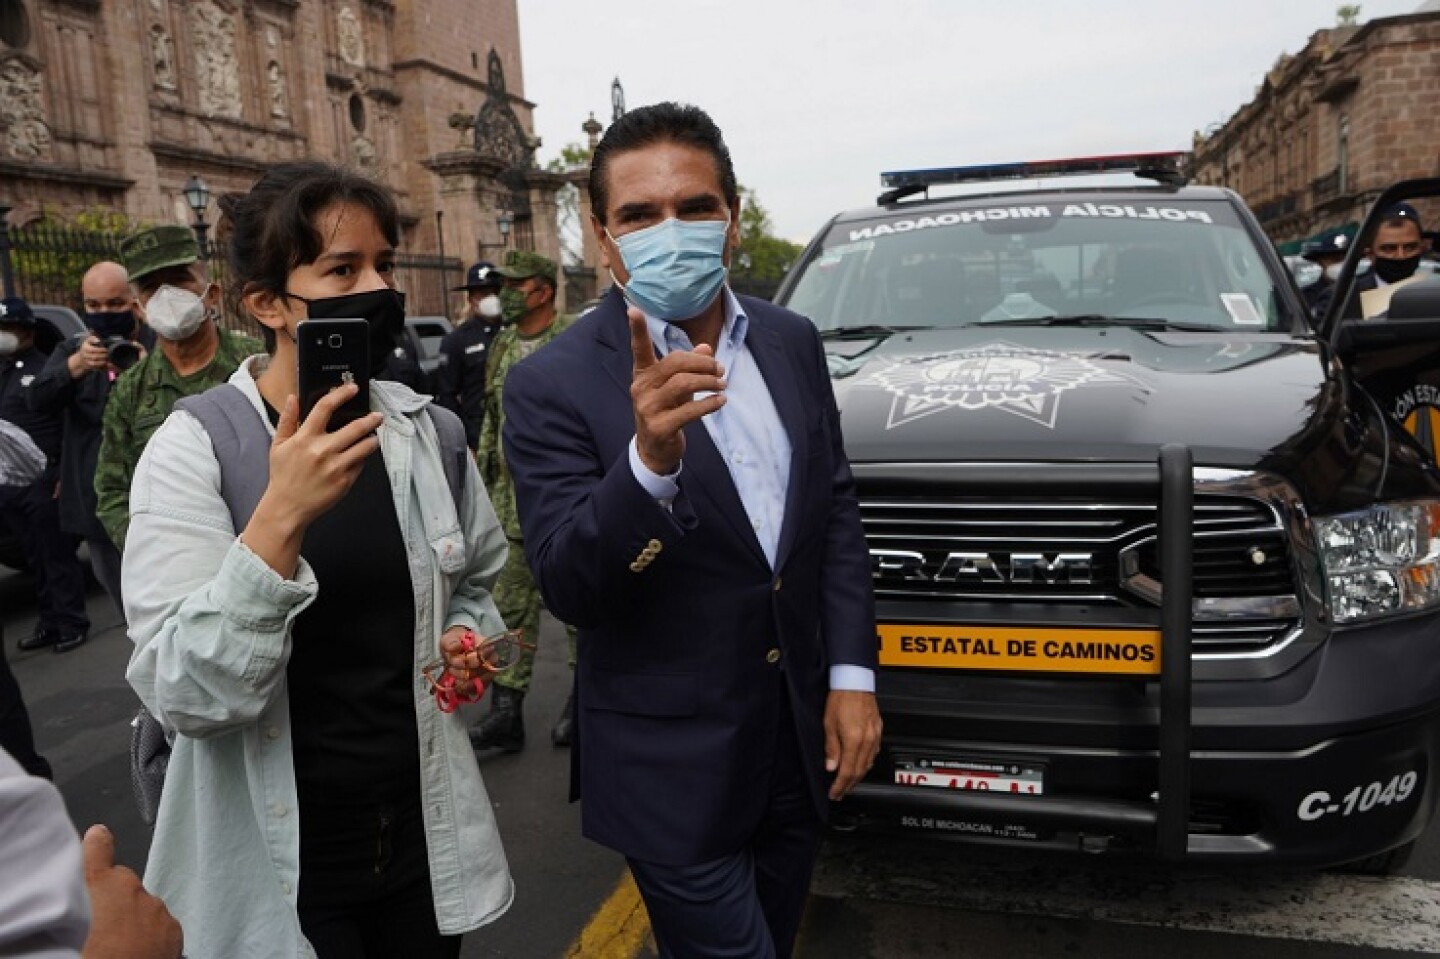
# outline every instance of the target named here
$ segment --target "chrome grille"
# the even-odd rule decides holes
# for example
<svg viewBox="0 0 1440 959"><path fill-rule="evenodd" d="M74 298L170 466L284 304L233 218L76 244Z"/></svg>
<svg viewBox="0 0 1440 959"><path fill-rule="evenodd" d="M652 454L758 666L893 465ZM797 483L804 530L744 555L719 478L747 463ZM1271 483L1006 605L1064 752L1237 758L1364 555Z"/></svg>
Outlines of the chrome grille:
<svg viewBox="0 0 1440 959"><path fill-rule="evenodd" d="M954 498L937 501L936 494L903 494L861 490L861 515L872 557L876 595L883 598L1097 602L1146 607L1154 601L1121 584L1121 552L1137 552L1139 570L1158 583L1154 544L1159 513L1154 503L1105 503L1057 498L1043 503ZM1273 510L1262 502L1245 498L1198 495L1195 502L1195 592L1198 597L1281 595L1294 593L1285 539ZM1045 557L1038 574L1017 575L1016 555ZM1089 576L1077 575L1074 563L1054 568L1062 555L1090 555ZM985 558L955 560L955 556Z"/></svg>
<svg viewBox="0 0 1440 959"><path fill-rule="evenodd" d="M1295 622L1290 620L1257 620L1253 621L1214 623L1196 622L1192 628L1192 644L1194 651L1207 654L1243 654L1265 649L1280 642L1295 628Z"/></svg>
<svg viewBox="0 0 1440 959"><path fill-rule="evenodd" d="M1293 578L1288 561L1283 533L1277 529L1214 534L1196 539L1193 560L1194 594L1199 597L1251 596L1285 595L1293 592ZM1158 551L1152 539L1139 547L1138 563L1140 571L1159 582L1160 578Z"/></svg>

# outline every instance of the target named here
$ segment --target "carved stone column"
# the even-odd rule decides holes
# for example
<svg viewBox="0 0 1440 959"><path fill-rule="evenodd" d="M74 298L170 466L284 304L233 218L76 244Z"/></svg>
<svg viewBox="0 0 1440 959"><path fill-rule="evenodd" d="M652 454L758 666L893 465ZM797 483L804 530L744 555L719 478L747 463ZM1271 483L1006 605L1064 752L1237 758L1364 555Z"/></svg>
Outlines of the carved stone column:
<svg viewBox="0 0 1440 959"><path fill-rule="evenodd" d="M466 149L437 154L425 161L424 166L440 180L438 195L444 212L445 249L454 252L466 266L475 259L498 260L506 244L496 224L496 216L509 199L509 191L496 179L503 170L503 163L492 158L483 157L472 150Z"/></svg>

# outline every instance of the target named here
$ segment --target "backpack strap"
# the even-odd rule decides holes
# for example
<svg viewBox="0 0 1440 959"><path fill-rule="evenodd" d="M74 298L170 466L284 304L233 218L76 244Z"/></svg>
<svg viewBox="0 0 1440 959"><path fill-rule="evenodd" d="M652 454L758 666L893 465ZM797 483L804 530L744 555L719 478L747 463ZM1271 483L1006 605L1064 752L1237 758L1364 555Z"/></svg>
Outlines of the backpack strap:
<svg viewBox="0 0 1440 959"><path fill-rule="evenodd" d="M434 403L429 403L426 408L436 432L442 452L443 467L456 507L457 517L461 514L464 498L465 475L470 454L464 424L455 413Z"/></svg>
<svg viewBox="0 0 1440 959"><path fill-rule="evenodd" d="M221 493L230 511L235 532L243 530L268 485L271 436L260 415L243 392L231 384L227 383L179 401L175 408L184 410L196 418L209 435L221 470ZM449 410L430 404L427 408L442 450L442 465L459 515L464 499L465 473L469 451L462 421Z"/></svg>
<svg viewBox="0 0 1440 959"><path fill-rule="evenodd" d="M220 467L222 496L230 511L235 532L242 532L269 483L269 456L272 440L266 424L247 396L232 384L224 383L197 395L186 397L177 402L175 408L184 410L196 418L209 435Z"/></svg>

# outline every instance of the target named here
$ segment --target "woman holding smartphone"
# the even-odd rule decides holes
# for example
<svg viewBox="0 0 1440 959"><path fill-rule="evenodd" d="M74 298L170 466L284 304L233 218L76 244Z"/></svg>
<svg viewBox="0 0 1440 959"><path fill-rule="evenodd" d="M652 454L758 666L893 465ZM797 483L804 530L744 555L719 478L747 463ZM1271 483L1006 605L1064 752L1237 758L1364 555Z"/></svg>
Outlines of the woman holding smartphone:
<svg viewBox="0 0 1440 959"><path fill-rule="evenodd" d="M440 710L420 674L439 655L462 698L475 695L485 672L468 639L504 630L489 591L505 560L506 542L469 458L461 497L452 492L435 423L427 400L401 385L371 378L367 414L338 428L329 421L360 388L346 384L323 396L303 418L297 398L297 326L310 317L365 319L372 371L383 365L404 325L403 299L393 286L399 210L385 187L327 164L299 163L274 167L246 193L221 203L231 222L230 298L262 326L269 353L248 359L231 380L273 432L267 485L247 523L237 530L221 492L221 469L204 426L184 410L173 414L149 442L132 483L132 522L124 558L126 612L135 649L126 675L150 711L176 734L145 879L181 922L190 957L458 957L461 934L492 921L507 909L514 891L486 793L460 715Z"/></svg>

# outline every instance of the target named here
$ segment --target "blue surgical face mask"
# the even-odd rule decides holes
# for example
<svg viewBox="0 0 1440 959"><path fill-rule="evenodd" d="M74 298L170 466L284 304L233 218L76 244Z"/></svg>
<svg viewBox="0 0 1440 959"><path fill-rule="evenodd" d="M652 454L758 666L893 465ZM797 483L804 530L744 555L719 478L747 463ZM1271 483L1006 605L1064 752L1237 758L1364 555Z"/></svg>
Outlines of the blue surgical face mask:
<svg viewBox="0 0 1440 959"><path fill-rule="evenodd" d="M688 320L698 315L714 302L728 273L723 258L730 221L683 221L670 218L659 224L617 238L605 231L618 248L629 275L628 285L616 282L629 302L650 316L671 322Z"/></svg>

